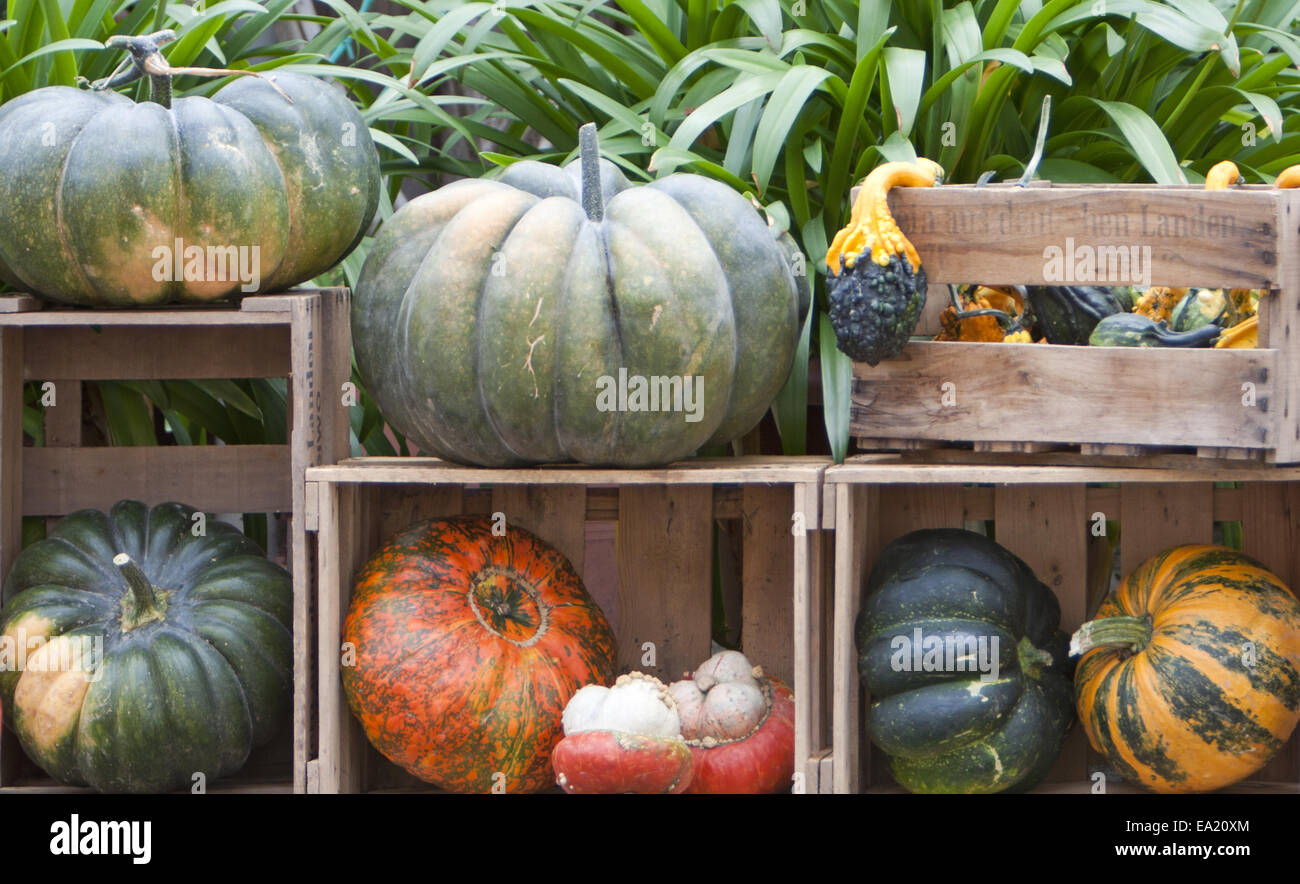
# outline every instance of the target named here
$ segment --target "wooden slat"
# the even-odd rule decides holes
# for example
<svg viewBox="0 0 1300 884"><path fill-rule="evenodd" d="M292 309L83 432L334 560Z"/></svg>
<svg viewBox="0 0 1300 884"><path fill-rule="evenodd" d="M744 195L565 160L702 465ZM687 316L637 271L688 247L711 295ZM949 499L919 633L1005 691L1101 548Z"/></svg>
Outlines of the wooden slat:
<svg viewBox="0 0 1300 884"><path fill-rule="evenodd" d="M22 486L24 448L22 427L23 387L21 368L23 357L23 334L22 330L0 327L0 574L7 574L21 547L22 533L22 500L19 493ZM0 734L0 787L10 785L17 774L21 751L11 730L7 728Z"/></svg>
<svg viewBox="0 0 1300 884"><path fill-rule="evenodd" d="M1042 582L1055 593L1061 606L1061 629L1071 634L1086 619L1089 521L1084 485L1051 486L998 486L996 490L996 522L998 542L1026 562ZM1088 742L1081 728L1076 728L1067 737L1056 763L1045 779L1049 782L1061 782L1086 778Z"/></svg>
<svg viewBox="0 0 1300 884"><path fill-rule="evenodd" d="M324 366L321 324L322 309L317 296L293 299L289 304L292 320L288 343L291 356L292 394L287 404L289 419L290 490L293 513L305 514L305 470L321 463L324 444L321 437L323 409L333 410L333 395L324 403L321 388ZM313 646L312 613L315 594L314 577L304 518L290 518L290 551L292 570L295 575L294 614L295 644L294 728L296 739L294 758L295 792L306 792L306 763L310 755L312 680L311 654ZM271 329L282 346L286 337L281 330Z"/></svg>
<svg viewBox="0 0 1300 884"><path fill-rule="evenodd" d="M258 378L287 376L290 368L290 342L283 326L252 326L233 334L215 333L211 327L172 326L40 327L26 329L28 344L23 372L27 380L44 380L53 378L106 379Z"/></svg>
<svg viewBox="0 0 1300 884"><path fill-rule="evenodd" d="M1242 551L1261 562L1295 593L1300 577L1300 487L1297 483L1247 483L1239 491L1242 501ZM1276 756L1250 779L1255 781L1300 782L1300 731L1293 734Z"/></svg>
<svg viewBox="0 0 1300 884"><path fill-rule="evenodd" d="M879 491L880 503L878 542L882 549L892 541L912 531L925 528L962 528L965 520L963 501L963 489L958 485L928 485L915 487L901 486L882 486Z"/></svg>
<svg viewBox="0 0 1300 884"><path fill-rule="evenodd" d="M1059 443L1110 443L1267 448L1275 446L1278 422L1268 406L1280 357L1276 350L1198 350L1147 348L1102 348L990 343L912 342L895 358L874 367L855 363L850 428L856 436L878 435L883 426L894 436L931 440L1016 441L1032 428L1033 441ZM1240 406L1242 382L1256 383L1257 408ZM1115 384L1115 377L1143 377L1141 386Z"/></svg>
<svg viewBox="0 0 1300 884"><path fill-rule="evenodd" d="M825 481L833 483L862 483L888 485L926 485L963 483L1002 484L1122 483L1155 482L1172 484L1241 481L1300 481L1300 469L1293 467L1273 467L1268 469L1247 465L1219 466L1212 469L1187 469L1098 466L1070 466L1023 464L992 464L911 463L892 455L860 455L825 470Z"/></svg>
<svg viewBox="0 0 1300 884"><path fill-rule="evenodd" d="M875 489L868 486L847 486L836 495L835 546L832 652L832 686L831 745L833 749L831 791L838 794L857 792L860 780L859 761L861 754L858 738L863 729L859 723L859 703L860 685L853 636L854 623L861 603L860 596L866 557L875 553L868 546L868 529L875 530L869 499L875 496Z"/></svg>
<svg viewBox="0 0 1300 884"><path fill-rule="evenodd" d="M1276 381L1277 392L1268 406L1280 428L1274 451L1269 454L1270 460L1282 463L1293 462L1300 458L1300 328L1296 324L1296 314L1300 307L1300 193L1288 192L1281 197L1278 213L1277 290L1264 293L1259 303L1260 346L1278 350L1281 354Z"/></svg>
<svg viewBox="0 0 1300 884"><path fill-rule="evenodd" d="M1120 516L1121 529L1120 552L1122 574L1129 575L1145 560L1172 546L1191 543L1210 543L1213 538L1212 484L1208 483L1149 484L1137 483L1122 486Z"/></svg>
<svg viewBox="0 0 1300 884"><path fill-rule="evenodd" d="M27 294L12 294L0 296L0 314L21 313L37 311L43 308L43 304L39 299Z"/></svg>
<svg viewBox="0 0 1300 884"><path fill-rule="evenodd" d="M144 326L178 328L199 326L208 327L248 327L275 325L287 326L292 321L288 312L279 310L272 312L242 311L229 303L211 306L188 305L121 310L54 309L6 314L1 314L0 324L12 327L29 327Z"/></svg>
<svg viewBox="0 0 1300 884"><path fill-rule="evenodd" d="M515 486L494 486L492 490L492 511L504 513L507 532L514 526L531 532L560 551L567 558L581 578L586 582L585 557L585 533L586 487L579 485Z"/></svg>
<svg viewBox="0 0 1300 884"><path fill-rule="evenodd" d="M743 533L741 573L742 583L742 650L754 665L759 665L786 684L793 684L795 663L791 625L793 621L794 547L792 540L794 501L791 487L746 485L743 489L742 529ZM805 533L818 532L818 525L801 526Z"/></svg>
<svg viewBox="0 0 1300 884"><path fill-rule="evenodd" d="M288 512L293 504L289 451L287 446L264 445L198 446L72 448L29 448L22 454L22 515L59 515L90 507L106 510L119 500L133 497L150 504L179 500L206 512Z"/></svg>
<svg viewBox="0 0 1300 884"><path fill-rule="evenodd" d="M350 456L350 409L343 404L343 385L350 380L352 364L352 347L350 329L350 291L341 287L320 290L320 301L322 309L321 327L325 341L322 347L325 381L322 385L324 400L322 408L321 464L333 464Z"/></svg>
<svg viewBox="0 0 1300 884"><path fill-rule="evenodd" d="M795 698L794 759L796 776L801 773L806 781L820 772L808 764L815 747L814 735L821 712L821 702L816 661L821 657L821 638L818 619L815 615L821 596L820 575L812 575L812 536L820 537L820 532L804 531L793 534L793 653L794 659L792 688ZM807 496L820 493L806 484L794 487L793 511L800 512L807 508Z"/></svg>
<svg viewBox="0 0 1300 884"><path fill-rule="evenodd" d="M621 490L617 534L619 586L618 660L620 671L640 669L668 681L677 679L710 657L712 561L711 489L700 484L679 487L653 488L628 487ZM643 664L643 643L654 643L656 668Z"/></svg>
<svg viewBox="0 0 1300 884"><path fill-rule="evenodd" d="M561 465L517 469L472 467L426 457L371 457L347 459L334 466L316 468L308 478L319 481L377 484L438 483L645 485L683 485L763 483L782 484L818 481L830 459L818 456L799 457L747 456L735 458L694 458L663 467L638 469L623 469Z"/></svg>
<svg viewBox="0 0 1300 884"><path fill-rule="evenodd" d="M1261 562L1290 587L1296 588L1300 575L1300 563L1296 560L1300 552L1300 524L1300 486L1295 483L1277 483L1247 482L1239 489L1216 489L1216 497L1232 492L1241 500L1239 518L1242 523L1242 551Z"/></svg>
<svg viewBox="0 0 1300 884"><path fill-rule="evenodd" d="M356 530L359 526L359 489L345 486L322 489L320 505L320 526L318 552L318 686L319 756L317 760L319 788L324 793L353 793L361 790L362 760L367 747L364 735L348 710L341 686L340 643L343 621L351 597L352 579L363 558Z"/></svg>
<svg viewBox="0 0 1300 884"><path fill-rule="evenodd" d="M45 437L45 445L51 447L73 447L80 446L82 439L82 381L74 379L47 379L53 384L54 406L46 406L44 427Z"/></svg>
<svg viewBox="0 0 1300 884"><path fill-rule="evenodd" d="M23 359L24 339L22 330L0 328L0 573L7 574L21 543L22 498L17 492L22 486L24 452L22 420L23 412L23 382L20 368Z"/></svg>
<svg viewBox="0 0 1300 884"><path fill-rule="evenodd" d="M1086 546L1090 525L1084 485L1073 484L1052 486L999 486L995 489L997 538L999 543L1026 562L1042 582L1055 593L1061 605L1061 628L1071 633L1085 621L1087 555Z"/></svg>
<svg viewBox="0 0 1300 884"><path fill-rule="evenodd" d="M1248 463L1242 458L1223 459L1198 456L1193 449L1134 446L1113 446L1135 452L1131 454L1089 455L1082 453L1083 449L1100 448L1109 450L1112 446L1067 445L1059 450L1030 453L977 451L953 446L958 443L938 443L936 447L893 454L876 453L854 455L856 457L892 458L901 465L963 465L971 467L1000 466L1073 467L1102 468L1109 467L1176 470L1185 472L1195 470L1206 471L1252 469L1258 466L1258 460ZM1270 464L1270 469L1293 469Z"/></svg>
<svg viewBox="0 0 1300 884"><path fill-rule="evenodd" d="M1130 281L1153 285L1270 288L1279 280L1277 255L1296 254L1281 251L1278 230L1278 204L1287 197L1267 187L1210 192L1194 188L1053 185L1049 187L1017 188L1012 185L950 185L938 188L896 188L888 196L895 219L922 256L929 283L1039 284L1085 282L1081 280L1046 278L1045 249L1064 249L1070 236L1075 246L1110 247L1150 246L1150 278ZM1102 283L1125 284L1131 280L1106 278Z"/></svg>

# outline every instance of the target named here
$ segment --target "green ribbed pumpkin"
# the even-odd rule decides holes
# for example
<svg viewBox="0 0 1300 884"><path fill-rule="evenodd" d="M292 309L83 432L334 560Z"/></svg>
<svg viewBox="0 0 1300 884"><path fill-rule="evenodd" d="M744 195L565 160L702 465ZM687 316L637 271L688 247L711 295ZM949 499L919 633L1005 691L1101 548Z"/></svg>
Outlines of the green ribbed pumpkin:
<svg viewBox="0 0 1300 884"><path fill-rule="evenodd" d="M289 716L292 692L292 581L287 571L267 560L255 543L230 526L207 518L198 537L194 510L176 502L150 507L135 501L121 501L107 513L85 509L63 518L46 539L30 545L18 555L6 580L0 612L0 655L27 647L26 657L0 657L0 688L7 726L14 728L26 753L57 781L112 792L157 792L189 788L197 772L211 781L242 768L252 748L271 739Z"/></svg>
<svg viewBox="0 0 1300 884"><path fill-rule="evenodd" d="M580 160L562 168L534 161L515 162L498 179L461 180L410 202L383 225L362 270L352 302L352 335L360 374L387 420L425 451L456 461L491 466L570 461L619 466L662 464L688 456L702 446L737 439L759 421L788 377L809 292L802 259L789 235L777 234L747 200L720 182L697 175L673 174L640 187L629 182L612 163L600 159L593 126L583 128ZM654 400L632 398L637 376L657 387L660 410L633 410ZM679 411L671 381L690 377L697 398L694 421L685 395ZM626 376L627 401L610 400L610 389L621 385Z"/></svg>
<svg viewBox="0 0 1300 884"><path fill-rule="evenodd" d="M985 793L1027 790L1048 774L1073 718L1065 634L1059 631L1060 608L1056 599L1023 561L985 536L958 529L917 530L894 541L883 550L869 577L866 596L855 627L859 674L872 695L866 721L871 740L887 753L893 777L909 791L927 793ZM988 669L979 672L981 640Z"/></svg>
<svg viewBox="0 0 1300 884"><path fill-rule="evenodd" d="M0 106L0 280L50 299L85 306L138 306L170 302L205 302L230 296L282 290L326 272L361 240L376 209L379 191L379 161L366 124L346 96L322 80L300 74L275 71L264 78L244 77L227 84L212 98L193 96L178 99L168 107L151 100L137 103L119 93L52 86L26 93ZM181 243L180 278L176 278L177 238Z"/></svg>

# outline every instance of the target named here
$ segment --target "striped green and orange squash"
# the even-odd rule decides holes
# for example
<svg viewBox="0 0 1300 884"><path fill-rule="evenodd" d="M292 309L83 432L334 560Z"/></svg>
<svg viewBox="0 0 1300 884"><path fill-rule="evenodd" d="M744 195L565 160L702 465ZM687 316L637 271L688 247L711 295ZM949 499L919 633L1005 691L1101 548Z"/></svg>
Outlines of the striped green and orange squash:
<svg viewBox="0 0 1300 884"><path fill-rule="evenodd" d="M385 542L359 573L342 638L355 650L355 663L341 669L346 698L370 741L382 754L414 776L448 790L462 792L533 792L554 785L550 754L562 737L562 713L570 698L585 684L609 684L615 671L615 642L610 626L565 556L525 530L509 525L501 536L493 533L493 521L483 516L460 516L421 523Z"/></svg>
<svg viewBox="0 0 1300 884"><path fill-rule="evenodd" d="M1071 653L1082 654L1075 674L1077 710L1091 743L1124 778L1158 792L1208 791L1227 786L1255 773L1282 747L1300 719L1300 605L1287 587L1257 561L1226 547L1190 544L1168 550L1144 562L1104 600L1094 620L1084 624L1071 640Z"/></svg>

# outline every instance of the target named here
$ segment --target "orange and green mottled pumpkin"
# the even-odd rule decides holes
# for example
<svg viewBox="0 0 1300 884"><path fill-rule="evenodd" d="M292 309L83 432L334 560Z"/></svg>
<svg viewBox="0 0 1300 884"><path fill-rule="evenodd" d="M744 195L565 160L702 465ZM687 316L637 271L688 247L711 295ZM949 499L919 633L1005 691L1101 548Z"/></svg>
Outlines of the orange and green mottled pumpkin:
<svg viewBox="0 0 1300 884"><path fill-rule="evenodd" d="M563 735L561 717L569 698L584 684L611 682L615 668L615 641L611 628L566 557L527 531L509 525L502 536L493 535L491 519L480 516L461 516L421 523L386 541L359 573L342 640L355 646L355 665L342 667L346 698L372 744L386 757L416 777L453 792L486 792L503 785L507 792L533 792L554 785L550 754Z"/></svg>
<svg viewBox="0 0 1300 884"><path fill-rule="evenodd" d="M1189 545L1168 550L1144 562L1106 598L1093 621L1084 624L1071 640L1071 653L1083 653L1074 677L1077 711L1092 745L1124 778L1159 792L1209 791L1229 785L1257 772L1282 747L1300 719L1300 604L1278 578L1251 558L1223 546Z"/></svg>

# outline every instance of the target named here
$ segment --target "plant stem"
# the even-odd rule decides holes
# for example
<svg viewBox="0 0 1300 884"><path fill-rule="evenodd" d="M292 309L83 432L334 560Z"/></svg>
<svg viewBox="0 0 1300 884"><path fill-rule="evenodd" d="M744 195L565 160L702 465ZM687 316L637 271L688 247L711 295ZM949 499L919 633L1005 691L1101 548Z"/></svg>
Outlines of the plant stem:
<svg viewBox="0 0 1300 884"><path fill-rule="evenodd" d="M582 205L589 219L596 223L603 220L604 211L599 160L599 148L596 124L588 122L579 129L579 152L582 188Z"/></svg>
<svg viewBox="0 0 1300 884"><path fill-rule="evenodd" d="M120 553L114 557L113 564L117 567L129 586L134 602L134 621L139 622L154 619L160 614L159 599L151 583L128 553Z"/></svg>
<svg viewBox="0 0 1300 884"><path fill-rule="evenodd" d="M1069 649L1071 656L1081 655L1094 648L1104 646L1127 646L1130 651L1135 653L1145 648L1150 641L1152 633L1152 624L1149 616L1115 616L1087 622L1072 636Z"/></svg>

